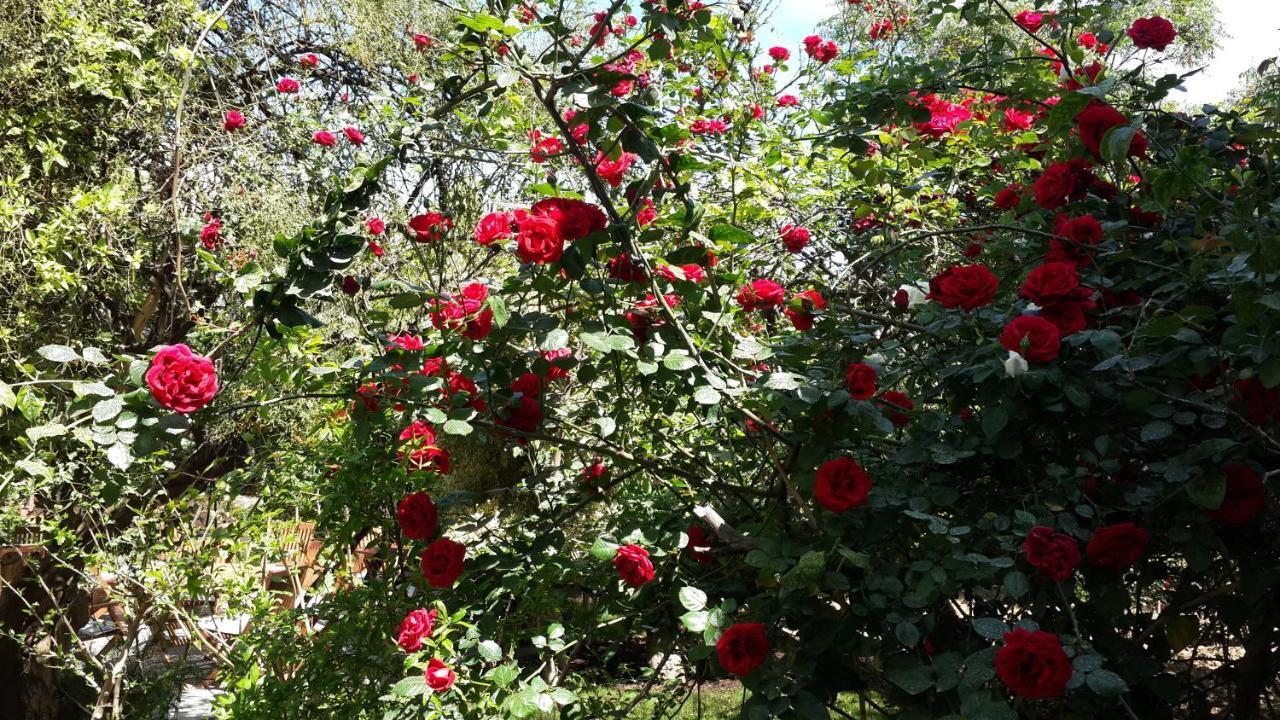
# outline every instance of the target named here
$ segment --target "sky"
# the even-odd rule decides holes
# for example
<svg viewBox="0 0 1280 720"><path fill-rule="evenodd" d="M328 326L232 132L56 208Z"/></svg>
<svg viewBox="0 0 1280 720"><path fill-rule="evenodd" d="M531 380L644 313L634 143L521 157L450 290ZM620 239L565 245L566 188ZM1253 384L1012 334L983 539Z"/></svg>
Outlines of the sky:
<svg viewBox="0 0 1280 720"><path fill-rule="evenodd" d="M1186 93L1174 92L1171 99L1182 104L1193 106L1223 101L1238 85L1239 75L1267 58L1280 54L1280 0L1215 0L1224 30L1214 57L1207 64L1206 70L1186 81ZM764 39L766 44L773 44L772 37L793 48L799 45L803 37L811 33L818 23L836 11L836 0L774 0L775 11ZM1188 68L1171 68L1172 71L1185 72Z"/></svg>

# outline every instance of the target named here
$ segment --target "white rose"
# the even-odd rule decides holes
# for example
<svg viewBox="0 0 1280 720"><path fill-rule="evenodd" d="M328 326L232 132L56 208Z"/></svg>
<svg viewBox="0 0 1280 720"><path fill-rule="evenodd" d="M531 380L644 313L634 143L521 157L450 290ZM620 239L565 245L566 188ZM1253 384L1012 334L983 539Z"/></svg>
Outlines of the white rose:
<svg viewBox="0 0 1280 720"><path fill-rule="evenodd" d="M1015 378L1027 372L1029 368L1027 361L1018 353L1010 350L1008 357L1004 362L1004 367L1007 374L1010 378Z"/></svg>

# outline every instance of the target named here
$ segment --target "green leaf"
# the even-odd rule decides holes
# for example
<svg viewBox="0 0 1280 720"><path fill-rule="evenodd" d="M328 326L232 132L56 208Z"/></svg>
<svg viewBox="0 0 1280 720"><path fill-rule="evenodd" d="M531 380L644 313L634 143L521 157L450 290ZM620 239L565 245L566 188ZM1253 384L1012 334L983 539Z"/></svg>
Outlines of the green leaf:
<svg viewBox="0 0 1280 720"><path fill-rule="evenodd" d="M17 403L17 398L8 384L0 380L0 408L9 409L15 408Z"/></svg>
<svg viewBox="0 0 1280 720"><path fill-rule="evenodd" d="M887 679L911 695L916 695L924 692L934 685L933 680L928 669L918 664L897 667L891 666L884 673Z"/></svg>
<svg viewBox="0 0 1280 720"><path fill-rule="evenodd" d="M918 643L921 636L919 629L913 623L906 621L902 621L895 626L894 631L896 637L906 648L914 648Z"/></svg>
<svg viewBox="0 0 1280 720"><path fill-rule="evenodd" d="M709 233L710 239L716 244L725 243L735 245L749 245L755 242L755 237L746 231L731 225L723 224L719 224L712 227Z"/></svg>
<svg viewBox="0 0 1280 720"><path fill-rule="evenodd" d="M1128 156L1130 148L1137 132L1137 127L1125 125L1113 128L1106 133L1103 139L1101 147L1101 153L1104 159L1115 162L1122 161Z"/></svg>
<svg viewBox="0 0 1280 720"><path fill-rule="evenodd" d="M1173 433L1173 426L1168 422L1161 420L1157 420L1146 424L1142 428L1140 432L1141 441L1149 443L1158 441L1168 437Z"/></svg>
<svg viewBox="0 0 1280 720"><path fill-rule="evenodd" d="M100 401L93 406L92 412L92 416L95 422L101 424L113 419L123 410L123 399L119 396L114 396Z"/></svg>
<svg viewBox="0 0 1280 720"><path fill-rule="evenodd" d="M1030 587L1029 581L1026 575L1020 571L1014 570L1006 574L1003 581L1003 585L1010 596L1016 599L1021 597L1029 591Z"/></svg>
<svg viewBox="0 0 1280 720"><path fill-rule="evenodd" d="M1086 683L1093 692L1104 697L1117 697L1127 692L1128 688L1124 680L1112 671L1100 669L1089 673L1086 679Z"/></svg>
<svg viewBox="0 0 1280 720"><path fill-rule="evenodd" d="M89 346L82 349L82 357L93 365L109 363L109 358L96 347Z"/></svg>
<svg viewBox="0 0 1280 720"><path fill-rule="evenodd" d="M1102 666L1104 659L1101 655L1090 653L1076 656L1072 661L1072 665L1075 670L1082 673L1088 673L1098 669Z"/></svg>
<svg viewBox="0 0 1280 720"><path fill-rule="evenodd" d="M602 536L597 538L590 549L590 553L599 560L611 560L616 556L619 544Z"/></svg>
<svg viewBox="0 0 1280 720"><path fill-rule="evenodd" d="M443 431L448 434L455 435L469 435L473 430L473 426L466 421L454 419L449 419L443 425Z"/></svg>
<svg viewBox="0 0 1280 720"><path fill-rule="evenodd" d="M774 372L767 376L764 384L766 388L785 391L794 390L800 386L800 382L801 376L787 372Z"/></svg>
<svg viewBox="0 0 1280 720"><path fill-rule="evenodd" d="M579 338L586 347L593 349L599 352L606 353L610 352L612 348L609 343L609 338L607 334L602 332L586 332L579 335Z"/></svg>
<svg viewBox="0 0 1280 720"><path fill-rule="evenodd" d="M984 433L990 438L997 436L1006 425L1008 421L1008 412L1002 407L997 406L989 408L983 410L982 419L981 423Z"/></svg>
<svg viewBox="0 0 1280 720"><path fill-rule="evenodd" d="M697 365L697 362L684 351L676 350L666 356L663 361L663 365L667 368L674 371L683 371L691 368Z"/></svg>
<svg viewBox="0 0 1280 720"><path fill-rule="evenodd" d="M721 399L721 394L713 387L708 385L698 387L694 393L694 400L699 403L705 405L713 405L719 403Z"/></svg>
<svg viewBox="0 0 1280 720"><path fill-rule="evenodd" d="M32 477L48 480L52 479L54 474L53 469L43 462L32 460L21 460L15 463L15 467L19 468Z"/></svg>
<svg viewBox="0 0 1280 720"><path fill-rule="evenodd" d="M500 328L505 327L510 318L510 314L504 301L499 297L492 295L488 299L489 307L493 314L493 322L495 327Z"/></svg>
<svg viewBox="0 0 1280 720"><path fill-rule="evenodd" d="M703 632L708 626L708 611L690 611L681 616L680 620L683 626L691 632Z"/></svg>
<svg viewBox="0 0 1280 720"><path fill-rule="evenodd" d="M1008 625L1000 619L987 617L976 618L972 621L972 625L976 633L981 636L988 639L997 640L1001 639L1005 633L1010 631Z"/></svg>
<svg viewBox="0 0 1280 720"><path fill-rule="evenodd" d="M490 662L496 662L502 659L503 653L501 646L497 643L491 640L486 640L481 642L477 645L477 649L482 658Z"/></svg>
<svg viewBox="0 0 1280 720"><path fill-rule="evenodd" d="M680 603L686 610L693 611L697 611L701 610L705 607L707 599L707 594L696 587L686 586L681 589L678 594Z"/></svg>
<svg viewBox="0 0 1280 720"><path fill-rule="evenodd" d="M1165 633L1171 649L1175 654L1194 644L1199 636L1199 620L1193 615L1180 615L1171 619L1165 626Z"/></svg>
<svg viewBox="0 0 1280 720"><path fill-rule="evenodd" d="M520 673L517 666L509 664L505 664L494 668L487 676L499 687L507 687L517 679Z"/></svg>
<svg viewBox="0 0 1280 720"><path fill-rule="evenodd" d="M1190 500L1199 507L1210 509L1219 508L1225 498L1227 486L1225 474L1220 473L1212 473L1187 483L1187 493Z"/></svg>
<svg viewBox="0 0 1280 720"><path fill-rule="evenodd" d="M27 428L25 433L29 440L35 443L42 439L61 436L67 433L67 427L60 423L51 423L43 425Z"/></svg>
<svg viewBox="0 0 1280 720"><path fill-rule="evenodd" d="M37 353L42 357L50 361L60 363L70 362L81 359L79 355L73 348L63 345L52 344L43 346L37 349Z"/></svg>
<svg viewBox="0 0 1280 720"><path fill-rule="evenodd" d="M413 697L427 694L430 690L423 675L415 675L402 679L391 687L391 694L401 697Z"/></svg>
<svg viewBox="0 0 1280 720"><path fill-rule="evenodd" d="M106 455L109 462L119 470L126 470L134 463L134 457L130 446L119 442L108 448Z"/></svg>

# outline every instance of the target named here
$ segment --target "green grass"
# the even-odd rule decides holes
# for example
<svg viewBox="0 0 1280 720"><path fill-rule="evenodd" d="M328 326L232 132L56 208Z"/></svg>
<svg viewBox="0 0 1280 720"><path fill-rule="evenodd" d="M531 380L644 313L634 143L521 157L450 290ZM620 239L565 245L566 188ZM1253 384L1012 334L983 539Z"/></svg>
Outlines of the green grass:
<svg viewBox="0 0 1280 720"><path fill-rule="evenodd" d="M702 687L699 713L699 694L697 690L688 697L675 715L671 716L672 703L680 700L663 697L657 688L646 698L636 705L628 716L628 720L656 720L654 713L661 709L666 717L676 720L739 720L740 709L746 697L741 686L734 683L719 683ZM633 701L639 691L634 689L602 688L584 700L597 702L604 709L616 711ZM861 719L857 697L853 694L841 695L838 706L853 717ZM868 710L867 720L881 720L881 716Z"/></svg>

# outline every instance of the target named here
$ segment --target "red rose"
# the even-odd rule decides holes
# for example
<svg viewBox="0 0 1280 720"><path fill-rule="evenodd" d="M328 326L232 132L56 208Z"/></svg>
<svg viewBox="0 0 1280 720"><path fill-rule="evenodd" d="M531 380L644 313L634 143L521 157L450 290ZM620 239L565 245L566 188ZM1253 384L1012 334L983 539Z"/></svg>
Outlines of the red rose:
<svg viewBox="0 0 1280 720"><path fill-rule="evenodd" d="M633 587L639 587L653 580L655 576L654 570L649 558L649 553L644 548L634 544L628 544L619 547L613 560L614 565L623 581Z"/></svg>
<svg viewBox="0 0 1280 720"><path fill-rule="evenodd" d="M787 251L793 253L799 253L810 242L811 234L807 228L788 224L781 227L780 236Z"/></svg>
<svg viewBox="0 0 1280 720"><path fill-rule="evenodd" d="M840 513L866 504L872 484L870 477L860 465L850 457L842 456L823 463L817 471L814 489L814 496L820 506L832 512Z"/></svg>
<svg viewBox="0 0 1280 720"><path fill-rule="evenodd" d="M412 239L418 242L428 242L440 240L448 230L454 226L452 218L440 212L432 211L412 217L407 225L412 232Z"/></svg>
<svg viewBox="0 0 1280 720"><path fill-rule="evenodd" d="M667 279L672 282L686 282L699 283L705 280L706 276L702 266L695 264L685 264L678 267L678 273L677 268L667 265L663 265L656 267L655 271L658 275Z"/></svg>
<svg viewBox="0 0 1280 720"><path fill-rule="evenodd" d="M223 127L225 132L233 132L244 128L246 124L246 120L243 114L237 110L231 110L225 113Z"/></svg>
<svg viewBox="0 0 1280 720"><path fill-rule="evenodd" d="M815 320L814 311L825 309L826 305L825 300L817 290L812 289L799 292L793 296L783 311L792 323L795 329L802 332L806 332L812 329Z"/></svg>
<svg viewBox="0 0 1280 720"><path fill-rule="evenodd" d="M344 294L351 295L357 294L361 288L359 280L351 275L344 275L341 288Z"/></svg>
<svg viewBox="0 0 1280 720"><path fill-rule="evenodd" d="M707 565L714 562L714 555L711 551L713 540L710 534L699 525L693 524L687 529L688 543L686 547L692 559L700 564Z"/></svg>
<svg viewBox="0 0 1280 720"><path fill-rule="evenodd" d="M335 136L333 133L326 131L318 131L313 134L313 143L326 147L331 147L335 145L337 141Z"/></svg>
<svg viewBox="0 0 1280 720"><path fill-rule="evenodd" d="M783 62L789 59L790 53L787 48L779 46L769 47L768 54L775 62Z"/></svg>
<svg viewBox="0 0 1280 720"><path fill-rule="evenodd" d="M1003 113L1002 129L1008 132L1024 131L1031 128L1034 121L1035 115L1029 112L1018 110L1014 108L1006 108Z"/></svg>
<svg viewBox="0 0 1280 720"><path fill-rule="evenodd" d="M595 160L596 170L600 177L613 187L617 187L621 184L626 172L636 157L635 154L624 151L617 160L610 159L602 152L598 153Z"/></svg>
<svg viewBox="0 0 1280 720"><path fill-rule="evenodd" d="M778 97L776 104L779 107L789 107L796 106L799 101L798 97L792 94L785 94Z"/></svg>
<svg viewBox="0 0 1280 720"><path fill-rule="evenodd" d="M1142 555L1149 540L1148 531L1131 523L1123 523L1099 528L1087 544L1086 553L1089 563L1118 573L1136 562Z"/></svg>
<svg viewBox="0 0 1280 720"><path fill-rule="evenodd" d="M424 51L434 46L435 40L431 36L421 33L415 33L411 36L417 50Z"/></svg>
<svg viewBox="0 0 1280 720"><path fill-rule="evenodd" d="M1001 190L995 195L994 202L995 207L1002 210L1011 210L1016 208L1021 202L1021 186L1017 184L1013 184Z"/></svg>
<svg viewBox="0 0 1280 720"><path fill-rule="evenodd" d="M895 293L893 299L893 303L896 309L901 311L909 309L910 303L910 296L908 292L905 288L899 288Z"/></svg>
<svg viewBox="0 0 1280 720"><path fill-rule="evenodd" d="M511 229L512 217L510 213L504 212L495 212L484 216L478 224L474 233L477 244L488 245L497 240L512 237Z"/></svg>
<svg viewBox="0 0 1280 720"><path fill-rule="evenodd" d="M421 555L421 569L424 576L433 587L440 588L447 588L451 587L463 571L463 562L466 549L462 544L446 538L441 538L428 545Z"/></svg>
<svg viewBox="0 0 1280 720"><path fill-rule="evenodd" d="M886 416L895 427L904 427L910 423L910 417L904 411L914 410L915 405L905 393L898 391L886 391L881 396L881 406Z"/></svg>
<svg viewBox="0 0 1280 720"><path fill-rule="evenodd" d="M1080 552L1076 540L1069 535L1055 532L1051 527L1037 526L1030 530L1023 544L1023 549L1028 563L1042 575L1058 582L1064 581L1071 576L1080 559Z"/></svg>
<svg viewBox="0 0 1280 720"><path fill-rule="evenodd" d="M1075 117L1077 129L1082 142L1096 158L1101 158L1101 144L1107 132L1111 129L1129 124L1129 119L1110 105L1094 99ZM1147 149L1147 140L1140 131L1132 138L1127 154L1133 156L1144 156Z"/></svg>
<svg viewBox="0 0 1280 720"><path fill-rule="evenodd" d="M991 303L999 284L998 278L983 265L976 265L956 266L949 268L930 280L930 291L927 298L937 301L945 308L962 307L967 312Z"/></svg>
<svg viewBox="0 0 1280 720"><path fill-rule="evenodd" d="M1003 637L1005 644L997 650L994 663L997 674L1005 685L1015 694L1034 700L1054 698L1062 694L1073 673L1071 663L1056 635L1041 630L1029 631L1016 627L1012 632L1005 633Z"/></svg>
<svg viewBox="0 0 1280 720"><path fill-rule="evenodd" d="M785 289L773 280L765 279L757 279L739 289L736 297L737 301L745 311L750 312L754 310L765 310L773 308L782 303L785 297Z"/></svg>
<svg viewBox="0 0 1280 720"><path fill-rule="evenodd" d="M304 68L313 68L317 66L319 62L318 56L314 53L309 53L303 55L298 58L299 65Z"/></svg>
<svg viewBox="0 0 1280 720"><path fill-rule="evenodd" d="M1046 13L1027 10L1023 10L1015 15L1015 22L1021 27L1032 33L1037 32L1042 26Z"/></svg>
<svg viewBox="0 0 1280 720"><path fill-rule="evenodd" d="M586 485L593 491L598 491L601 483L607 480L610 474L610 470L608 466L600 462L596 462L583 468L580 474L580 481Z"/></svg>
<svg viewBox="0 0 1280 720"><path fill-rule="evenodd" d="M530 156L533 163L538 164L544 163L551 157L560 154L564 149L563 142L558 138L554 136L549 136L536 141L530 150Z"/></svg>
<svg viewBox="0 0 1280 720"><path fill-rule="evenodd" d="M1237 400L1243 403L1246 417L1250 422L1256 425L1261 425L1272 419L1280 419L1280 389L1268 389L1257 376L1249 378L1237 380L1233 386Z"/></svg>
<svg viewBox="0 0 1280 720"><path fill-rule="evenodd" d="M816 35L805 37L804 42L806 53L817 62L825 64L837 57L839 51L837 46L834 41L823 41L821 37Z"/></svg>
<svg viewBox="0 0 1280 720"><path fill-rule="evenodd" d="M290 77L283 77L278 80L275 86L278 92L287 94L299 92L300 85L297 80Z"/></svg>
<svg viewBox="0 0 1280 720"><path fill-rule="evenodd" d="M371 235L380 236L385 230L385 223L380 217L370 217L366 223L366 229Z"/></svg>
<svg viewBox="0 0 1280 720"><path fill-rule="evenodd" d="M607 225L606 216L598 206L579 200L568 198L548 198L535 203L530 209L530 214L545 215L556 220L563 238L568 241L574 241L584 238L593 232L604 229Z"/></svg>
<svg viewBox="0 0 1280 720"><path fill-rule="evenodd" d="M559 261L563 254L564 243L559 224L550 216L529 214L517 219L517 255L524 262L544 264Z"/></svg>
<svg viewBox="0 0 1280 720"><path fill-rule="evenodd" d="M1229 465L1222 468L1226 475L1226 493L1219 507L1207 513L1211 518L1232 525L1242 525L1250 520L1261 511L1265 501L1265 489L1260 477L1250 468L1239 465Z"/></svg>
<svg viewBox="0 0 1280 720"><path fill-rule="evenodd" d="M397 641L400 647L407 652L413 652L419 650L422 646L422 640L431 636L438 613L435 609L428 610L419 608L412 611L402 620L397 631Z"/></svg>
<svg viewBox="0 0 1280 720"><path fill-rule="evenodd" d="M572 358L574 352L569 348L562 348L557 350L545 350L540 352L541 356L550 364L545 374L546 380L553 381L570 377L570 371L559 363L558 360Z"/></svg>
<svg viewBox="0 0 1280 720"><path fill-rule="evenodd" d="M223 225L219 218L213 217L211 213L206 213L206 223L201 230L199 236L202 246L207 250L212 250L219 245L222 239L221 232Z"/></svg>
<svg viewBox="0 0 1280 720"><path fill-rule="evenodd" d="M448 691L454 684L456 677L455 672L438 658L432 658L429 662L428 666L424 673L426 684L436 693L443 693Z"/></svg>
<svg viewBox="0 0 1280 720"><path fill-rule="evenodd" d="M156 353L146 374L146 379L152 395L162 407L184 414L195 412L208 404L218 392L218 375L210 358L192 353L185 343L163 347Z"/></svg>
<svg viewBox="0 0 1280 720"><path fill-rule="evenodd" d="M1062 337L1082 331L1088 327L1088 321L1084 311L1094 308L1094 304L1091 300L1084 302L1065 302L1055 303L1041 308L1038 313L1038 317L1048 321L1056 327Z"/></svg>
<svg viewBox="0 0 1280 720"><path fill-rule="evenodd" d="M355 127L349 126L344 128L343 132L348 141L356 146L363 145L365 141L365 137L361 131Z"/></svg>
<svg viewBox="0 0 1280 720"><path fill-rule="evenodd" d="M1056 359L1059 353L1061 332L1053 323L1041 317L1026 315L1022 315L1013 319L1004 327L999 341L1005 349L1019 354L1030 362L1048 363Z"/></svg>
<svg viewBox="0 0 1280 720"><path fill-rule="evenodd" d="M1082 199L1095 179L1089 162L1081 158L1075 158L1069 161L1050 165L1034 183L1033 188L1036 204L1045 209L1058 209L1067 203Z"/></svg>
<svg viewBox="0 0 1280 720"><path fill-rule="evenodd" d="M434 535L438 527L438 511L430 496L425 492L415 492L404 496L397 506L397 519L400 525L402 533L408 538L414 540L426 540Z"/></svg>
<svg viewBox="0 0 1280 720"><path fill-rule="evenodd" d="M1133 40L1135 47L1142 49L1154 49L1162 52L1177 37L1177 31L1169 20L1158 16L1147 18L1138 18L1125 33Z"/></svg>
<svg viewBox="0 0 1280 720"><path fill-rule="evenodd" d="M522 374L514 381L509 386L513 393L518 393L525 397L540 397L544 386L544 378L532 372L527 372Z"/></svg>
<svg viewBox="0 0 1280 720"><path fill-rule="evenodd" d="M845 376L846 386L851 397L858 400L866 400L872 397L876 391L877 371L871 366L860 362L850 364L846 370Z"/></svg>
<svg viewBox="0 0 1280 720"><path fill-rule="evenodd" d="M764 624L755 623L736 623L727 628L716 643L717 658L722 668L732 674L740 676L748 675L766 661L770 648Z"/></svg>

